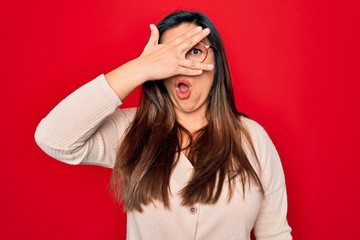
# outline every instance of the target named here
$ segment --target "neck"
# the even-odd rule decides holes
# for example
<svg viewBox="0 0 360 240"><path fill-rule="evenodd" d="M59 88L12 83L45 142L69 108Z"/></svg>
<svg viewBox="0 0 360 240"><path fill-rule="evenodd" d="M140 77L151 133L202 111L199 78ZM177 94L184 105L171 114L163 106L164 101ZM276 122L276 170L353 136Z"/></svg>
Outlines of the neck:
<svg viewBox="0 0 360 240"><path fill-rule="evenodd" d="M177 121L186 129L190 132L191 136L188 135L183 132L179 133L181 134L181 143L180 143L182 151L187 157L190 150L190 148L186 148L189 146L190 140L189 138L197 138L193 134L200 129L207 125L208 122L204 113L202 116L193 113L189 113L183 114L185 113L179 113L181 114L176 114Z"/></svg>
<svg viewBox="0 0 360 240"><path fill-rule="evenodd" d="M191 112L185 112L181 111L175 107L175 112L177 121L185 128L191 133L193 133L205 126L208 122L206 116L206 107L202 107L201 109L197 109L197 111Z"/></svg>

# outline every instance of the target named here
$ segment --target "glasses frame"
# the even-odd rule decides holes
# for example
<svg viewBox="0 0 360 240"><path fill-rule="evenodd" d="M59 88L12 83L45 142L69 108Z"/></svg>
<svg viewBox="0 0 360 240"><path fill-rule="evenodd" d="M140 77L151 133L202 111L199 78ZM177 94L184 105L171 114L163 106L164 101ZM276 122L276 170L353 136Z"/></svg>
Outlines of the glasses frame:
<svg viewBox="0 0 360 240"><path fill-rule="evenodd" d="M196 45L200 44L201 44L205 47L206 53L205 54L205 58L200 62L198 63L203 63L207 58L209 50L208 52L208 49L213 47L210 45L208 45L204 43L201 41ZM189 50L190 51L197 45L194 46Z"/></svg>

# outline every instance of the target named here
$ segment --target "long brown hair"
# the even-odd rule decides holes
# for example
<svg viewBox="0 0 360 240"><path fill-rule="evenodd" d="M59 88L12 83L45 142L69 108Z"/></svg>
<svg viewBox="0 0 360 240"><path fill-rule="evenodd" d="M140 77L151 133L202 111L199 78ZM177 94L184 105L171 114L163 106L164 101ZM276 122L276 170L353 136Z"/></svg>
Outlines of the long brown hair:
<svg viewBox="0 0 360 240"><path fill-rule="evenodd" d="M229 181L230 198L234 190L235 178L240 177L244 193L246 182L253 180L263 190L260 179L250 163L248 158L243 148L244 141L248 142L254 154L255 152L248 132L243 125L241 121L242 114L237 111L234 101L234 97L228 65L224 47L218 31L208 17L199 12L180 11L165 17L157 26L161 35L168 29L185 22L190 22L211 30L211 34L207 37L214 51L216 69L213 84L209 96L206 116L208 123L205 127L192 134L177 121L170 98L162 81L149 81L144 83L141 100L133 121L126 132L119 149L111 180L111 186L117 200L124 201L124 208L128 211L135 210L142 211L142 206L150 203L154 200L160 200L165 207L169 207L169 186L171 173L180 155L182 139L183 135L188 136L190 141L187 147L188 153L188 158L192 163L194 168L192 177L186 186L181 190L182 202L183 206L190 206L197 202L211 204L216 203L222 191L225 179Z"/></svg>

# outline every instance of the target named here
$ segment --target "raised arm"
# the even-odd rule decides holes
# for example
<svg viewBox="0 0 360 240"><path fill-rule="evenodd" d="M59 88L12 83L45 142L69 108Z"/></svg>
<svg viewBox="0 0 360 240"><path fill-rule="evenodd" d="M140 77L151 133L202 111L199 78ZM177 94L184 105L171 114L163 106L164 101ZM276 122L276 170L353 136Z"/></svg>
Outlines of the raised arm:
<svg viewBox="0 0 360 240"><path fill-rule="evenodd" d="M71 164L78 164L82 163L102 165L108 167L112 167L114 163L115 159L116 148L121 134L125 129L133 114L128 110L118 110L121 101L109 85L103 75L100 76L81 87L71 94L57 105L39 124L35 133L35 139L38 145L50 156L61 161Z"/></svg>
<svg viewBox="0 0 360 240"><path fill-rule="evenodd" d="M166 44L159 44L159 34L155 25L151 25L151 36L142 54L137 58L128 62L105 75L101 75L78 89L58 104L38 125L35 135L36 142L47 154L59 160L72 164L77 164L81 163L102 165L108 167L113 167L115 160L116 151L121 136L130 122L135 113L134 109L130 110L118 110L122 100L132 92L136 87L149 80L159 80L180 74L187 75L194 75L201 74L203 70L208 70L213 67L206 64L195 63L185 59L185 53L194 45L206 37L209 32L200 28L195 28Z"/></svg>

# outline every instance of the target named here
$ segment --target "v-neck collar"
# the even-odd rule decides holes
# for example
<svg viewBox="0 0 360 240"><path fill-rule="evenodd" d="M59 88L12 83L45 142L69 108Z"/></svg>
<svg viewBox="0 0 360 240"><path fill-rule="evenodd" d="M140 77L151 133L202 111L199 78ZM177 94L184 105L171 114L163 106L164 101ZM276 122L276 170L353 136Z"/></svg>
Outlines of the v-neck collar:
<svg viewBox="0 0 360 240"><path fill-rule="evenodd" d="M172 175L173 180L175 180L172 182L178 186L173 186L176 192L180 190L187 185L187 184L191 178L194 168L190 161L189 160L185 155L183 152L180 152L179 158L174 168Z"/></svg>
<svg viewBox="0 0 360 240"><path fill-rule="evenodd" d="M180 158L183 158L183 162L184 160L187 164L188 166L189 164L192 169L194 168L190 160L186 157L185 152L184 154L181 150L180 152Z"/></svg>

